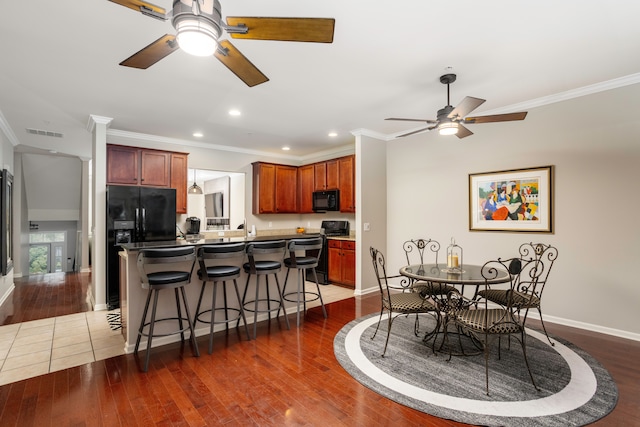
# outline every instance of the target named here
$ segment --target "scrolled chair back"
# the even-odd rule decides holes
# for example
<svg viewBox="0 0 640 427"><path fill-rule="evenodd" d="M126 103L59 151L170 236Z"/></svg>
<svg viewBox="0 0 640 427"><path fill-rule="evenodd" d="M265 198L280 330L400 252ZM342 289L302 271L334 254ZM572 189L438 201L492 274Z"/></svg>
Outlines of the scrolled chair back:
<svg viewBox="0 0 640 427"><path fill-rule="evenodd" d="M436 265L438 262L438 255L440 248L439 242L431 239L413 239L404 242L403 247L405 253L407 265L418 264L425 264L425 253L426 251L428 256L430 252L435 255L434 260Z"/></svg>
<svg viewBox="0 0 640 427"><path fill-rule="evenodd" d="M558 255L558 250L553 246L541 243L524 243L519 247L520 258L523 263L528 261L529 271L528 275L531 279L535 278L536 285L535 290L535 295L540 296L548 279L552 267ZM521 286L517 289L523 292L528 292L531 288L527 281L522 281Z"/></svg>
<svg viewBox="0 0 640 427"><path fill-rule="evenodd" d="M531 258L513 258L504 260L500 258L486 262L483 266L482 271L482 275L485 280L485 285L487 289L501 277L509 276L509 288L507 291L507 297L503 303L508 310L519 310L524 309L524 319L526 319L529 306L524 304L526 295L539 293L541 284L540 280L548 271L543 261L535 257ZM489 300L484 300L485 306Z"/></svg>

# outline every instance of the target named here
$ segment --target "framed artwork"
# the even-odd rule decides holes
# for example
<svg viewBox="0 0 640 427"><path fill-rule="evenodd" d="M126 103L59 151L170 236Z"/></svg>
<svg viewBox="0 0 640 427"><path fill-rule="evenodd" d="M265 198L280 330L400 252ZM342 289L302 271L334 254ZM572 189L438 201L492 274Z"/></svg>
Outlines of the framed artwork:
<svg viewBox="0 0 640 427"><path fill-rule="evenodd" d="M553 166L548 166L531 168L469 174L469 230L474 231L496 231L553 233L553 211L552 207L553 199Z"/></svg>
<svg viewBox="0 0 640 427"><path fill-rule="evenodd" d="M0 230L1 236L0 241L1 271L3 276L12 270L13 266L12 239L12 194L13 176L4 168L1 177L2 181L1 185L0 194L1 199L0 204Z"/></svg>

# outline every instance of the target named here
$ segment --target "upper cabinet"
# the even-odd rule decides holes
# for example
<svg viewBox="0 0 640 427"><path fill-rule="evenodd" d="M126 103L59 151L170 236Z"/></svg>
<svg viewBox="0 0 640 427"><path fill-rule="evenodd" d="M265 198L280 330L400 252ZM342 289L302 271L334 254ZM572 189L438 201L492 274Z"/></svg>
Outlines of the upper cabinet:
<svg viewBox="0 0 640 427"><path fill-rule="evenodd" d="M309 165L298 167L298 204L299 202L298 211L300 213L313 213L312 204L312 194L315 188L314 183L315 168L313 164Z"/></svg>
<svg viewBox="0 0 640 427"><path fill-rule="evenodd" d="M298 213L298 208L297 195L298 167L292 166L257 162L253 164L253 203L252 210L253 214L282 213Z"/></svg>
<svg viewBox="0 0 640 427"><path fill-rule="evenodd" d="M339 178L340 202L340 212L354 213L356 208L355 207L355 155L343 157L338 159Z"/></svg>
<svg viewBox="0 0 640 427"><path fill-rule="evenodd" d="M183 214L187 214L187 187L188 155L181 153L171 153L171 163L170 184L170 188L174 188L176 191L176 213Z"/></svg>
<svg viewBox="0 0 640 427"><path fill-rule="evenodd" d="M140 186L176 189L176 213L186 213L187 169L187 158L188 154L141 148L107 144L107 184Z"/></svg>
<svg viewBox="0 0 640 427"><path fill-rule="evenodd" d="M313 164L314 170L314 189L318 191L338 188L339 184L339 178L338 161L335 159Z"/></svg>
<svg viewBox="0 0 640 427"><path fill-rule="evenodd" d="M340 190L340 212L355 213L355 156L353 155L298 167L260 162L253 163L253 203L252 212L256 214L279 213L313 213L312 204L312 192L335 189Z"/></svg>

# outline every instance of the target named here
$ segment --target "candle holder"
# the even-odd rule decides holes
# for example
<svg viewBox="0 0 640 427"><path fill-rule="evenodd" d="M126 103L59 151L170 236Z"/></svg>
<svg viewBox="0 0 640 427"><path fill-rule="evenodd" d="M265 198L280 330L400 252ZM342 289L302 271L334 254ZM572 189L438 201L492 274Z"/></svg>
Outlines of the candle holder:
<svg viewBox="0 0 640 427"><path fill-rule="evenodd" d="M451 244L447 248L447 272L450 273L458 274L462 272L463 260L463 252L461 247L455 243L454 238L451 238Z"/></svg>

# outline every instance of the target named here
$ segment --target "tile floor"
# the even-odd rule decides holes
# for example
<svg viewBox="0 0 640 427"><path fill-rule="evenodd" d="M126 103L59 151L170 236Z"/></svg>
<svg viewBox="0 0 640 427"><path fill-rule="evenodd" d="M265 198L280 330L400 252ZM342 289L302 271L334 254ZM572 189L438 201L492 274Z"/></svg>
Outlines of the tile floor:
<svg viewBox="0 0 640 427"><path fill-rule="evenodd" d="M107 320L107 310L74 314L9 325L0 326L0 386L25 379L68 368L124 354L124 338L119 330L111 330ZM321 286L322 297L325 304L348 298L353 296L353 290L333 285ZM314 301L308 304L308 308L319 305L319 301ZM313 285L309 283L309 289L313 289Z"/></svg>
<svg viewBox="0 0 640 427"><path fill-rule="evenodd" d="M0 326L0 385L6 384L48 373L124 354L124 338L119 330L112 330L107 321L107 311L79 313L15 324Z"/></svg>

